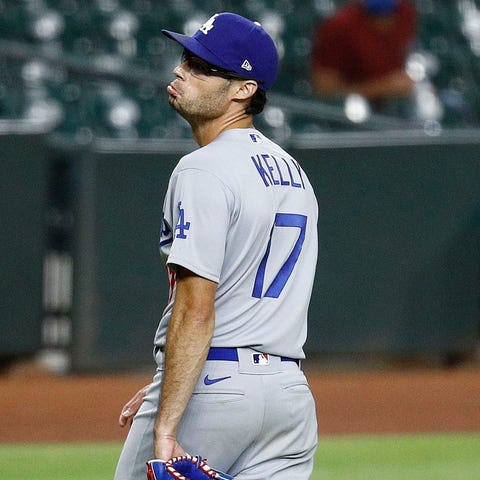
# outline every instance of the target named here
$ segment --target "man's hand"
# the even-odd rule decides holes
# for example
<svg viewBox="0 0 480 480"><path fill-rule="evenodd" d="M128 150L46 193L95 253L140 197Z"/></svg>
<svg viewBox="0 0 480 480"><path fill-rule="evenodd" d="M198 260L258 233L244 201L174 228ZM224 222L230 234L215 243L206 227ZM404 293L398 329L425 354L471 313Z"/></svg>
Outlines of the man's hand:
<svg viewBox="0 0 480 480"><path fill-rule="evenodd" d="M138 411L141 405L146 394L149 384L138 391L123 407L118 421L120 426L123 427L129 423L131 424L134 416Z"/></svg>
<svg viewBox="0 0 480 480"><path fill-rule="evenodd" d="M185 450L183 449L174 437L167 436L163 437L157 437L155 444L155 458L159 458L168 460L173 457L180 457L186 454Z"/></svg>
<svg viewBox="0 0 480 480"><path fill-rule="evenodd" d="M164 435L166 436L160 436L156 438L155 451L155 458L168 460L173 457L177 457L182 456L186 454L185 450L178 444L175 437Z"/></svg>

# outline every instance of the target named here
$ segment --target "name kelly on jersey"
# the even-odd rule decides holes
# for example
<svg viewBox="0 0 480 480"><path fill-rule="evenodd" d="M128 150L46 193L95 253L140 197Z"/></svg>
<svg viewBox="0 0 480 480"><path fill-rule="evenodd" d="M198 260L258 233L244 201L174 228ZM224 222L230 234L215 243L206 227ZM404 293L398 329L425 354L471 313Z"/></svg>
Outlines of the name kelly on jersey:
<svg viewBox="0 0 480 480"><path fill-rule="evenodd" d="M288 186L294 188L300 188L305 189L305 186L301 168L297 162L291 158L287 159L283 158L278 159L272 155L268 154L257 154L257 155L250 157L259 174L265 186L268 187L277 185L280 186Z"/></svg>

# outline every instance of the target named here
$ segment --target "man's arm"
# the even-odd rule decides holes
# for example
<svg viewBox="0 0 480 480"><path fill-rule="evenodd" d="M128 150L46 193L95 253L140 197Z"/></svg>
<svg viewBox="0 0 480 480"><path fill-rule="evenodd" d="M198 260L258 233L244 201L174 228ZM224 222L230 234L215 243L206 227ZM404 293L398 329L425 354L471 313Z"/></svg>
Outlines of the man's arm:
<svg viewBox="0 0 480 480"><path fill-rule="evenodd" d="M181 455L185 453L176 440L177 429L206 360L214 329L214 301L217 283L198 276L183 267L177 267L177 277L176 294L171 318L167 333L165 356L165 370L162 382L161 398L154 430L155 438L154 453L156 458L166 460L174 456Z"/></svg>
<svg viewBox="0 0 480 480"><path fill-rule="evenodd" d="M328 68L321 67L313 71L312 76L312 86L314 93L325 96L344 96L350 93L356 93L363 96L368 99L375 99L407 96L413 89L414 83L405 71L400 69L378 78L374 80L356 83L352 83L346 82L338 71Z"/></svg>

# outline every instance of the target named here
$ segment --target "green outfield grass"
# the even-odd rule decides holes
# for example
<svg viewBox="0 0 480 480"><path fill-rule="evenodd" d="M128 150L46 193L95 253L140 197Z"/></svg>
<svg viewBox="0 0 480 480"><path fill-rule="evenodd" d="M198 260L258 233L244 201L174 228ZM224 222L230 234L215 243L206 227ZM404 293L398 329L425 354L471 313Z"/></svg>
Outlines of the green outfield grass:
<svg viewBox="0 0 480 480"><path fill-rule="evenodd" d="M480 435L371 436L363 436L327 437L321 440L316 457L315 469L311 480L480 480ZM111 480L121 445L108 443L88 444L81 443L62 445L0 445L0 479L7 480Z"/></svg>
<svg viewBox="0 0 480 480"><path fill-rule="evenodd" d="M320 442L316 456L316 462L312 480L480 480L480 435L424 435L420 436L370 436L348 437L330 437Z"/></svg>

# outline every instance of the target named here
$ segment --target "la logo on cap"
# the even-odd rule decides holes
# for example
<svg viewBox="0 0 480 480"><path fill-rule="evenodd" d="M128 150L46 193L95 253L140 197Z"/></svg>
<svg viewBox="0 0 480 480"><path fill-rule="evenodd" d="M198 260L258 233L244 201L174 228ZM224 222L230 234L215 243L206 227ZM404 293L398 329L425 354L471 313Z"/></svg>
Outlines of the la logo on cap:
<svg viewBox="0 0 480 480"><path fill-rule="evenodd" d="M212 30L214 28L214 24L215 20L218 15L219 14L215 14L206 22L198 29L204 34L207 35L211 29Z"/></svg>

